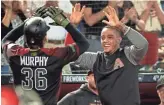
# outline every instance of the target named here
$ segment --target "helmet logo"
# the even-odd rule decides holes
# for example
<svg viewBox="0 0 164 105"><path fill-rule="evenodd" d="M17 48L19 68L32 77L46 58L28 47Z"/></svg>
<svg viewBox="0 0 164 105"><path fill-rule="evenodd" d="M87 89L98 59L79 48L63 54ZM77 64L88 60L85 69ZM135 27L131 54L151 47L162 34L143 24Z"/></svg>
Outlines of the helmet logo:
<svg viewBox="0 0 164 105"><path fill-rule="evenodd" d="M32 37L30 41L33 45L35 42L33 38Z"/></svg>

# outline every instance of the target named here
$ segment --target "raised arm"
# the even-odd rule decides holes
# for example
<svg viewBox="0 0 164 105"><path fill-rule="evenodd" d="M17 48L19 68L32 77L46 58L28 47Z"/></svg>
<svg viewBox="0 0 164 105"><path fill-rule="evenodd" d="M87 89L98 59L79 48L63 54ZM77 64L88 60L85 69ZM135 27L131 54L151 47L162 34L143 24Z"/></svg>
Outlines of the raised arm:
<svg viewBox="0 0 164 105"><path fill-rule="evenodd" d="M81 54L85 52L88 48L89 47L89 43L88 42L84 36L85 35L81 35L83 34L78 31L78 30L73 27L73 25L69 24L68 25L66 28L66 30L70 33L72 37L79 49L79 54Z"/></svg>
<svg viewBox="0 0 164 105"><path fill-rule="evenodd" d="M109 13L105 12L105 13L108 18L109 22L105 20L103 20L103 22L110 26L116 27L119 31L123 32L124 35L122 36L124 37L126 36L132 43L133 45L129 47L125 47L125 51L124 49L126 55L130 62L136 65L137 65L139 61L143 58L146 53L148 49L148 43L147 41L140 33L129 27L128 27L121 22L119 20L115 11L112 7L109 6L109 11L108 11ZM110 13L110 15L108 14Z"/></svg>
<svg viewBox="0 0 164 105"><path fill-rule="evenodd" d="M162 25L164 24L164 12L163 11L158 4L157 1L154 1L154 5L156 13L157 16L159 20Z"/></svg>
<svg viewBox="0 0 164 105"><path fill-rule="evenodd" d="M13 54L8 54L8 52L13 52L9 50L13 50L10 48L14 46L21 47L17 45L16 46L15 41L21 37L24 33L24 25L27 20L24 20L26 21L22 23L22 24L15 28L10 31L2 40L2 47L4 51L5 49L4 54L5 52L7 56L11 56ZM36 12L37 16L40 12Z"/></svg>
<svg viewBox="0 0 164 105"><path fill-rule="evenodd" d="M23 34L24 23L21 24L21 25L14 29L9 32L2 40L2 48L7 44L11 43L15 43L16 40L20 38Z"/></svg>
<svg viewBox="0 0 164 105"><path fill-rule="evenodd" d="M70 20L72 24L71 26L70 23L67 28L66 26L66 29L69 33L79 48L81 50L79 51L81 55L83 53L88 49L89 46L89 43L88 42L84 36L85 35L81 35L83 34L79 32L76 28L72 27L72 25L75 25L79 24L82 19L85 8L85 6L81 7L83 8L81 10L80 3L76 3L74 8L73 9L72 14L71 12Z"/></svg>
<svg viewBox="0 0 164 105"><path fill-rule="evenodd" d="M133 45L129 47L125 47L125 53L130 62L136 65L138 64L140 60L144 57L148 49L148 44L147 40L142 36L144 35L142 35L138 32L131 28L130 27L122 26L125 27L125 36L131 41Z"/></svg>
<svg viewBox="0 0 164 105"><path fill-rule="evenodd" d="M91 52L87 52L83 53L76 61L74 61L76 65L80 65L78 66L82 67L86 69L93 70L93 67L97 57L97 53Z"/></svg>
<svg viewBox="0 0 164 105"><path fill-rule="evenodd" d="M14 29L9 32L2 40L2 48L3 52L6 57L6 58L10 58L11 56L15 55L15 54L17 51L13 49L19 49L20 47L20 46L15 44L15 41L20 38L23 34L24 23L21 24L21 25Z"/></svg>
<svg viewBox="0 0 164 105"><path fill-rule="evenodd" d="M57 25L56 24L61 26L63 27L70 33L78 48L74 49L77 50L79 51L79 54L82 54L83 53L88 49L89 45L88 41L86 39L82 33L81 33L75 28L74 27L70 22L67 17L66 17L61 9L54 7L49 7L49 13L50 11L49 15L55 22L54 21L53 25ZM82 15L84 11L85 7L84 6L81 10L81 8L77 8L79 4L76 4L73 12L71 13L75 15L79 15L83 16ZM78 19L81 20L81 18ZM74 17L73 15L72 18ZM74 20L77 21L79 20Z"/></svg>
<svg viewBox="0 0 164 105"><path fill-rule="evenodd" d="M77 60L72 63L74 66L74 64L84 68L88 70L88 69L92 70L92 69L97 57L97 53L91 52L86 52L81 55L80 56ZM74 41L71 36L70 34L67 34L65 41L65 45L70 45L68 44L74 43Z"/></svg>
<svg viewBox="0 0 164 105"><path fill-rule="evenodd" d="M78 31L70 22L67 17L66 17L61 9L53 7L49 7L49 13L50 11L49 15L54 21L53 25L59 25L63 27L68 31L75 42L76 43L74 43L63 48L59 48L59 51L62 53L58 54L58 55L64 59L64 64L66 64L77 59L78 57L88 49L89 45L88 41L86 39L83 34ZM74 22L72 21L74 23L78 23L77 21L81 20L81 17L83 14L85 7L85 6L81 9L82 8L78 8L80 4L76 4L73 12L72 13L71 17ZM74 20L75 16L79 19L76 20L75 18ZM78 15L82 15L80 16Z"/></svg>

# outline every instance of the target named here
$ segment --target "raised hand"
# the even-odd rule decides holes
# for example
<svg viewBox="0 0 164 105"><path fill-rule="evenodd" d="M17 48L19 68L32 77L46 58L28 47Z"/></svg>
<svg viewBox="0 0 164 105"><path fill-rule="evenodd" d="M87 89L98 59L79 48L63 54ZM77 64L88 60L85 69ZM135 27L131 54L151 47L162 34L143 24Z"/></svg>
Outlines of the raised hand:
<svg viewBox="0 0 164 105"><path fill-rule="evenodd" d="M104 12L106 16L108 19L108 21L105 20L101 21L109 26L113 27L120 31L124 33L124 31L125 33L127 29L125 25L120 21L119 20L119 19L115 10L115 9L110 6L106 7L106 8Z"/></svg>
<svg viewBox="0 0 164 105"><path fill-rule="evenodd" d="M73 9L72 13L70 17L70 21L71 23L76 25L79 24L82 19L84 14L83 15L85 8L85 7L84 5L81 10L81 6L80 3L76 3L74 8Z"/></svg>
<svg viewBox="0 0 164 105"><path fill-rule="evenodd" d="M48 16L49 16L56 22L52 24L57 25L55 24L65 27L70 23L68 19L64 14L62 10L57 7L53 7L51 5L48 9L49 12L47 12Z"/></svg>
<svg viewBox="0 0 164 105"><path fill-rule="evenodd" d="M133 21L135 24L138 19L138 17L136 9L133 7L132 8L128 10L125 14L125 16L127 16L129 20Z"/></svg>
<svg viewBox="0 0 164 105"><path fill-rule="evenodd" d="M105 7L107 8L106 11L103 11L108 19L108 21L104 20L102 22L110 26L115 27L120 24L120 22L116 12L115 9L110 6L107 6L109 7Z"/></svg>

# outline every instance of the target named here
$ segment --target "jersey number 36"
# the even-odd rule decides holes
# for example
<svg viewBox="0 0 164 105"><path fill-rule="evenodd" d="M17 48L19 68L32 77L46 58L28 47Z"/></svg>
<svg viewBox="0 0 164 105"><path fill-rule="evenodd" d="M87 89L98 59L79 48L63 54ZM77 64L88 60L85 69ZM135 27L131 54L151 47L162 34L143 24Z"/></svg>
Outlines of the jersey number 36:
<svg viewBox="0 0 164 105"><path fill-rule="evenodd" d="M30 69L32 68L27 68L25 67L21 69L21 73L25 75L26 75L25 80L22 80L22 88L27 89L25 90L30 90L34 88L37 90L45 90L47 87L47 78L43 77L46 73L47 75L47 70L44 68L37 68L34 70Z"/></svg>

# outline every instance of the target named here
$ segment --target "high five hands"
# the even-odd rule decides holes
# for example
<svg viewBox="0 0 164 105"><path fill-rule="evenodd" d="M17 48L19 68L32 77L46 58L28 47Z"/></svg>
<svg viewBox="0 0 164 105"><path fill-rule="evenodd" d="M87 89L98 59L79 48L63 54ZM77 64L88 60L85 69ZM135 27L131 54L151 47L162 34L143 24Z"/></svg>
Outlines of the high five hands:
<svg viewBox="0 0 164 105"><path fill-rule="evenodd" d="M44 18L48 16L52 18L54 21L55 22L50 25L59 25L65 27L71 22L73 24L79 24L83 17L84 9L85 11L85 6L81 7L83 8L81 9L80 3L76 3L74 8L73 9L72 14L70 16L70 22L68 19L64 14L63 10L59 9L61 8L51 6L49 7L41 7L37 9L33 16L36 16Z"/></svg>

